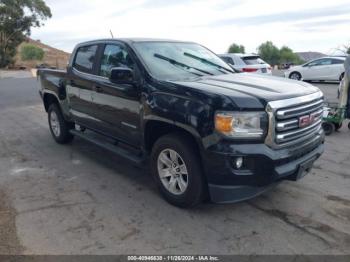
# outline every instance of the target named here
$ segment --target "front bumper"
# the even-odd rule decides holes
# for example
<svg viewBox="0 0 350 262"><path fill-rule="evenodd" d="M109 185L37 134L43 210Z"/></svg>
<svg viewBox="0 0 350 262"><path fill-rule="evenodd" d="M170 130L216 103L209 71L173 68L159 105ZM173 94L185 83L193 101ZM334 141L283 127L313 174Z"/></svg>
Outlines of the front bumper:
<svg viewBox="0 0 350 262"><path fill-rule="evenodd" d="M208 183L210 197L213 202L220 203L236 202L252 198L270 189L283 180L295 180L299 179L301 169L307 162L308 166L307 170L308 172L314 161L320 157L324 150L324 135L322 131L313 139L303 144L292 147L276 150L273 149L264 144L233 144L223 142L207 149L203 155L203 162ZM233 161L237 157L242 157L246 164L242 168L238 170L234 168Z"/></svg>

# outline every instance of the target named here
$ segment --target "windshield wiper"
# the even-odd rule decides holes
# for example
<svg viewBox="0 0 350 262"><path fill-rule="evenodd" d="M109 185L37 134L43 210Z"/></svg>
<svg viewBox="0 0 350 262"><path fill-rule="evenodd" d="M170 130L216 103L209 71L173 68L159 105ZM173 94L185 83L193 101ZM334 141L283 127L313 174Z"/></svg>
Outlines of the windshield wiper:
<svg viewBox="0 0 350 262"><path fill-rule="evenodd" d="M186 56L202 62L203 63L211 65L223 70L227 71L228 72L233 73L235 72L224 67L210 61L204 58L199 57L189 53L185 52L184 55ZM219 71L223 72L220 70L219 70Z"/></svg>
<svg viewBox="0 0 350 262"><path fill-rule="evenodd" d="M213 74L207 71L194 67L188 65L177 61L171 58L166 57L155 52L154 57L167 61L172 64L175 65L181 66L181 67L190 69L194 69L205 74L209 75L213 75ZM203 76L203 75L193 72L188 71L188 72L195 74L199 76Z"/></svg>

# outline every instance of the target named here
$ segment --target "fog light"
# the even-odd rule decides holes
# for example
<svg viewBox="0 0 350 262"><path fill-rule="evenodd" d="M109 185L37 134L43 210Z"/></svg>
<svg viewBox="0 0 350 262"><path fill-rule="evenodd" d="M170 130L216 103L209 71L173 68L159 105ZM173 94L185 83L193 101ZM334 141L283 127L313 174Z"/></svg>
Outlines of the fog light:
<svg viewBox="0 0 350 262"><path fill-rule="evenodd" d="M243 158L241 157L237 157L236 159L235 157L234 164L234 165L236 169L240 169L242 167L243 163Z"/></svg>

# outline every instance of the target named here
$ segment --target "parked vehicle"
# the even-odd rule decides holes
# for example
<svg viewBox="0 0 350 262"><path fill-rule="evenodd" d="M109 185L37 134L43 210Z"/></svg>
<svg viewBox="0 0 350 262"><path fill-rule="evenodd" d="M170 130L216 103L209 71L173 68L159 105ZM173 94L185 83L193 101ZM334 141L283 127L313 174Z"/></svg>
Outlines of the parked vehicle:
<svg viewBox="0 0 350 262"><path fill-rule="evenodd" d="M323 152L324 135L321 126L323 95L319 89L306 83L254 74L238 74L211 51L196 43L146 39L112 39L92 41L80 44L73 51L67 71L39 69L40 91L52 135L56 142L62 144L69 143L75 135L111 151L139 165L149 163L152 174L164 198L172 204L182 207L191 207L207 199L219 203L234 202L251 198L267 190L283 180L298 180L310 170L314 162Z"/></svg>
<svg viewBox="0 0 350 262"><path fill-rule="evenodd" d="M233 54L231 53L227 53L229 54L222 54L218 56L223 59L226 62L232 67L240 72L258 73L263 74L272 74L272 70L271 66L260 58L260 56L253 54L241 54L237 53Z"/></svg>
<svg viewBox="0 0 350 262"><path fill-rule="evenodd" d="M340 81L344 76L344 70L345 72L344 65L345 57L323 57L325 58L316 59L302 65L289 68L285 73L285 77L296 80L319 81Z"/></svg>
<svg viewBox="0 0 350 262"><path fill-rule="evenodd" d="M334 131L338 130L342 127L344 120L350 118L350 87L349 89L350 83L350 56L347 56L344 63L345 73L338 90L338 94L339 102L337 103L327 103L324 111L323 118L323 122L322 126L326 135L331 135ZM348 123L348 127L350 130L350 123Z"/></svg>

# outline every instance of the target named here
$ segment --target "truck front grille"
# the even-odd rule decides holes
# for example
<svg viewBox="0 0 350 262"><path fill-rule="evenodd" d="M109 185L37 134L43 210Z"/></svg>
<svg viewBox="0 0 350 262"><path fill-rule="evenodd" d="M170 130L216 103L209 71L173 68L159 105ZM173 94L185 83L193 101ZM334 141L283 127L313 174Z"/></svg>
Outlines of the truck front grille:
<svg viewBox="0 0 350 262"><path fill-rule="evenodd" d="M320 132L322 122L323 106L323 94L319 92L314 94L306 96L290 99L270 102L267 107L267 111L269 115L269 131L266 143L274 147L282 147L300 143L313 137Z"/></svg>

